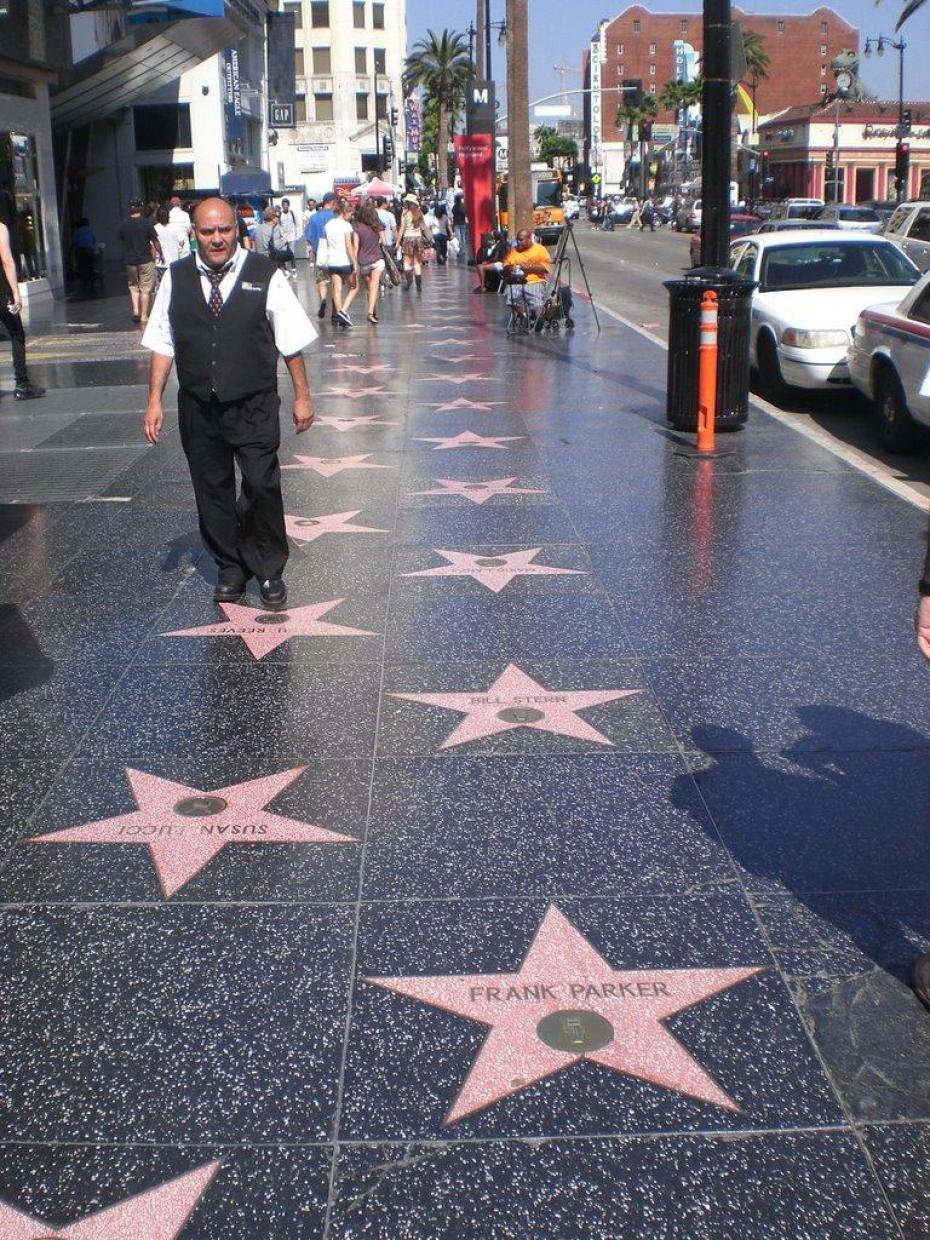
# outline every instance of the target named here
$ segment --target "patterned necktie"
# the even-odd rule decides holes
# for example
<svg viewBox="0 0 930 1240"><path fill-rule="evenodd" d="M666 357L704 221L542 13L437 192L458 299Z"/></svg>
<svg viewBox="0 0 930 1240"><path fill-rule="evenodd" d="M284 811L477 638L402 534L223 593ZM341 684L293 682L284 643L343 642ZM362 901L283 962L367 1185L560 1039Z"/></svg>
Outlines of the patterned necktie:
<svg viewBox="0 0 930 1240"><path fill-rule="evenodd" d="M231 261L219 270L209 270L205 272L210 283L211 287L209 301L209 307L214 316L219 316L224 304L219 285L232 267Z"/></svg>

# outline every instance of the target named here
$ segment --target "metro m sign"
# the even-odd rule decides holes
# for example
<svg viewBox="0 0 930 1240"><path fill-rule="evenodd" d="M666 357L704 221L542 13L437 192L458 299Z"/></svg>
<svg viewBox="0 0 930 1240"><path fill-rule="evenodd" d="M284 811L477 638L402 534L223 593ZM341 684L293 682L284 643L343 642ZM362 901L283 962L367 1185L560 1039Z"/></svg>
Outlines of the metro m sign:
<svg viewBox="0 0 930 1240"><path fill-rule="evenodd" d="M496 111L494 82L471 78L468 84L466 100L466 134L493 134L495 130Z"/></svg>

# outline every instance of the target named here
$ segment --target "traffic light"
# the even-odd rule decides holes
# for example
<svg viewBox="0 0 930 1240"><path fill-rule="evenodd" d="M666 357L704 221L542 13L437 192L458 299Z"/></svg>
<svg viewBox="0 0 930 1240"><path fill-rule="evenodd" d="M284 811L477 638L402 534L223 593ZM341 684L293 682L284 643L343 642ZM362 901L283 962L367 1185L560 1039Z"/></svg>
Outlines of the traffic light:
<svg viewBox="0 0 930 1240"><path fill-rule="evenodd" d="M382 143L383 159L386 163L390 163L394 157L394 143L392 135L389 133L382 136Z"/></svg>
<svg viewBox="0 0 930 1240"><path fill-rule="evenodd" d="M908 109L902 110L902 127L905 132L909 132L912 126L912 112Z"/></svg>
<svg viewBox="0 0 930 1240"><path fill-rule="evenodd" d="M634 108L641 108L643 101L643 83L641 79L624 78L621 84L623 88L623 95L622 106Z"/></svg>
<svg viewBox="0 0 930 1240"><path fill-rule="evenodd" d="M900 141L896 144L895 165L895 177L899 188L902 192L906 187L908 178L910 161L910 145L908 142Z"/></svg>
<svg viewBox="0 0 930 1240"><path fill-rule="evenodd" d="M398 110L396 106L392 106L390 110L390 124L392 129L397 127L399 118Z"/></svg>
<svg viewBox="0 0 930 1240"><path fill-rule="evenodd" d="M825 157L825 169L828 174L832 174L834 170L834 152L833 148L829 148L826 152Z"/></svg>

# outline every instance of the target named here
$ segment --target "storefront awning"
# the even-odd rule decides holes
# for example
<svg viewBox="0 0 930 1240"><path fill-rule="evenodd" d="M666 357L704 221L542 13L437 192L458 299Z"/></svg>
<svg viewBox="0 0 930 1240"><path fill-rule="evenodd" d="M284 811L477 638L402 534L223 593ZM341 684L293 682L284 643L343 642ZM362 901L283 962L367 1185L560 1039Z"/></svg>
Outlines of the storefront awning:
<svg viewBox="0 0 930 1240"><path fill-rule="evenodd" d="M225 17L187 18L170 22L150 22L134 26L126 36L95 55L79 62L61 88L51 96L51 115L54 128L68 128L104 118L159 88L176 81L181 74L242 37L246 27L227 6Z"/></svg>
<svg viewBox="0 0 930 1240"><path fill-rule="evenodd" d="M226 197L261 195L267 195L271 193L271 180L270 173L262 169L250 166L226 173L221 176L221 193Z"/></svg>

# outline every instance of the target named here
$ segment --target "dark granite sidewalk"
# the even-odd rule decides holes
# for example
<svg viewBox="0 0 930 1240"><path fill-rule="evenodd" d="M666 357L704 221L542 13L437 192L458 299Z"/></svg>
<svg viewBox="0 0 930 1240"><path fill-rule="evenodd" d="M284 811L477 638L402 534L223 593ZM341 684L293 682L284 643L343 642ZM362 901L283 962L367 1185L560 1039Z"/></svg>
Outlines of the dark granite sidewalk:
<svg viewBox="0 0 930 1240"><path fill-rule="evenodd" d="M120 298L70 305L29 338L34 375L51 389L44 401L14 405L7 352L0 369L0 523L3 779L0 795L0 1240L56 1235L76 1240L600 1240L923 1240L930 1231L930 1021L905 984L910 959L930 946L930 693L910 625L925 524L920 512L760 412L717 461L688 459L664 429L664 352L613 321L598 336L583 305L574 337L503 338L501 305L454 268L428 272L423 295L391 293L379 327L324 334L309 356L318 425L298 441L284 416L284 491L293 545L285 619L248 605L216 609L175 426L153 450L138 435L147 366Z"/></svg>

